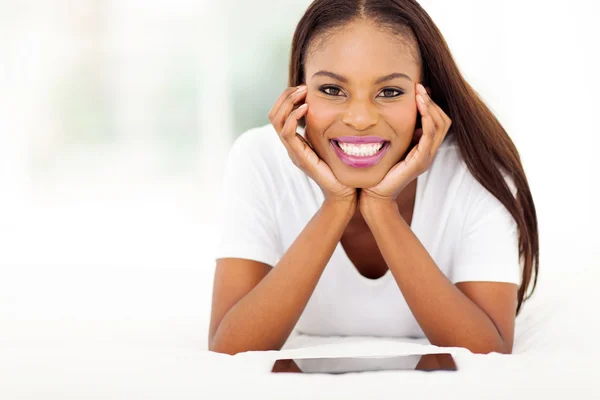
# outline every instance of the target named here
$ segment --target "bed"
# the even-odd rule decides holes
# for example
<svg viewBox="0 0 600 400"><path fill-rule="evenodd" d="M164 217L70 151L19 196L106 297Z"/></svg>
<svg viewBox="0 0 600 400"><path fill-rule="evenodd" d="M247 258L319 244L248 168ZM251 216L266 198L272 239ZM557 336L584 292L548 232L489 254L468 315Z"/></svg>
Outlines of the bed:
<svg viewBox="0 0 600 400"><path fill-rule="evenodd" d="M540 282L540 289L517 320L514 355L476 355L459 348L442 349L453 354L459 370L430 372L414 371L355 373L339 375L304 374L272 374L270 370L276 358L429 353L440 350L420 340L343 337L311 337L294 334L280 352L248 352L230 356L207 351L206 334L208 325L211 271L196 269L144 271L145 280L139 280L140 270L122 268L104 277L108 281L118 276L122 284L122 297L116 288L105 299L104 308L110 308L112 298L120 298L120 309L127 309L124 294L135 284L146 289L137 294L150 300L162 286L179 287L191 296L171 299L161 310L154 306L154 317L143 314L130 307L129 314L114 312L87 318L65 315L51 319L25 318L21 315L0 314L0 399L143 399L298 398L379 398L383 396L414 395L421 399L446 398L474 399L497 398L600 398L597 340L599 331L598 314L594 308L600 303L595 285L596 265L591 264L568 278ZM62 272L78 280L75 270ZM100 294L92 291L88 298L97 298ZM99 277L90 278L98 286ZM208 307L195 307L201 301ZM203 310L195 314L184 310Z"/></svg>

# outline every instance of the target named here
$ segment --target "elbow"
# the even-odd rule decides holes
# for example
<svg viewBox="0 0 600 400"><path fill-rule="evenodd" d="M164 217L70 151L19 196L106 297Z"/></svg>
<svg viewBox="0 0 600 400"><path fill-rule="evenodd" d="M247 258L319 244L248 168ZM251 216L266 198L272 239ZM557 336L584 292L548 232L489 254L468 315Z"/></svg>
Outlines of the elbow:
<svg viewBox="0 0 600 400"><path fill-rule="evenodd" d="M488 354L492 353L507 354L507 355L512 354L512 350L503 348L504 347L477 347L479 348L468 349L474 354Z"/></svg>
<svg viewBox="0 0 600 400"><path fill-rule="evenodd" d="M282 345L277 345L255 344L236 342L238 341L225 340L222 338L216 337L209 341L208 349L212 352L230 355L237 355L235 354L251 351L278 351L282 349Z"/></svg>
<svg viewBox="0 0 600 400"><path fill-rule="evenodd" d="M233 355L243 351L237 351L234 345L223 340L219 335L215 334L209 338L208 350L212 352L224 354Z"/></svg>
<svg viewBox="0 0 600 400"><path fill-rule="evenodd" d="M507 354L507 355L512 354L512 344L504 342L503 340L500 340L492 342L475 344L466 348L474 354L488 354L492 353Z"/></svg>
<svg viewBox="0 0 600 400"><path fill-rule="evenodd" d="M512 349L513 345L512 341L506 341L499 335L493 335L481 336L472 335L463 338L459 341L457 337L452 340L444 340L430 341L431 344L441 347L460 347L468 350L474 354L488 354L492 353L507 354L512 354Z"/></svg>
<svg viewBox="0 0 600 400"><path fill-rule="evenodd" d="M510 355L511 354L513 349L512 343L503 342L501 347L499 349L493 350L496 352L502 354Z"/></svg>
<svg viewBox="0 0 600 400"><path fill-rule="evenodd" d="M208 347L209 351L217 353L225 354L230 355L234 355L242 351L235 350L232 346L225 344L224 344L217 340L213 340L215 339L209 341L209 345Z"/></svg>
<svg viewBox="0 0 600 400"><path fill-rule="evenodd" d="M230 355L237 355L235 354L251 351L265 351L280 350L282 346L277 346L261 344L255 344L245 341L239 341L234 338L226 338L216 334L213 338L209 339L209 344L208 349L212 352Z"/></svg>
<svg viewBox="0 0 600 400"><path fill-rule="evenodd" d="M209 351L222 354L231 355L235 355L239 352L237 352L229 348L221 346L211 346L210 348L209 346Z"/></svg>
<svg viewBox="0 0 600 400"><path fill-rule="evenodd" d="M238 351L235 348L235 340L231 340L231 335L227 335L227 329L223 330L222 326L218 325L215 329L209 332L208 341L208 351L223 354L234 355L244 350Z"/></svg>

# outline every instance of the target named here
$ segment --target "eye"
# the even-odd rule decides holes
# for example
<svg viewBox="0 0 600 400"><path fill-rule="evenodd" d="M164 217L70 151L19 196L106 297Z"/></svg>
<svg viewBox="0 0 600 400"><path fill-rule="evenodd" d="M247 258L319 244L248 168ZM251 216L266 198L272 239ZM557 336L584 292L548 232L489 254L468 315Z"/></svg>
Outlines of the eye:
<svg viewBox="0 0 600 400"><path fill-rule="evenodd" d="M341 91L340 89L334 86L324 86L320 88L320 91L328 95L333 96L338 96Z"/></svg>
<svg viewBox="0 0 600 400"><path fill-rule="evenodd" d="M385 88L379 93L385 95L380 97L388 98L392 98L397 97L403 94L404 94L404 92L400 90L392 88Z"/></svg>

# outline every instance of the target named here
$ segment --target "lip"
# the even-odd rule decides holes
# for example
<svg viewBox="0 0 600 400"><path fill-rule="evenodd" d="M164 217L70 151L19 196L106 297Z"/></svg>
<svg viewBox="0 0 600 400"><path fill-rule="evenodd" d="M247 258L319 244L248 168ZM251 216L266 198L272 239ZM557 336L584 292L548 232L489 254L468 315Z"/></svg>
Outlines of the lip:
<svg viewBox="0 0 600 400"><path fill-rule="evenodd" d="M330 139L346 143L359 144L379 143L383 142L387 142L387 140L383 138L375 136L343 136L339 137Z"/></svg>
<svg viewBox="0 0 600 400"><path fill-rule="evenodd" d="M389 147L390 143L388 142L385 143L383 148L378 153L374 155L369 157L353 156L345 154L335 143L336 139L332 139L330 143L337 155L343 163L352 167L359 168L365 168L370 167L377 164L383 157L387 151Z"/></svg>

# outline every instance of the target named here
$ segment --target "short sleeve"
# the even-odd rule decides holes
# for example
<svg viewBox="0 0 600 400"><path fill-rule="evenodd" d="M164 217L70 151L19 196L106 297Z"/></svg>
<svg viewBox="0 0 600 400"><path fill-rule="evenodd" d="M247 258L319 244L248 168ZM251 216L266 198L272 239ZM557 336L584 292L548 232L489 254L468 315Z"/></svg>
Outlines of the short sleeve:
<svg viewBox="0 0 600 400"><path fill-rule="evenodd" d="M453 283L468 281L489 281L514 283L520 286L521 280L521 270L518 241L518 231L516 222L504 205L476 181L476 200L467 208L461 236L454 254L451 271L450 278ZM513 185L513 195L516 193Z"/></svg>
<svg viewBox="0 0 600 400"><path fill-rule="evenodd" d="M279 233L277 221L275 217L276 193L269 171L269 160L263 155L265 150L260 142L259 131L249 131L239 136L234 142L230 149L225 166L223 177L220 201L218 207L218 217L215 225L217 233L216 246L213 252L213 259L226 258L242 258L262 262L272 266L276 265L280 257Z"/></svg>

